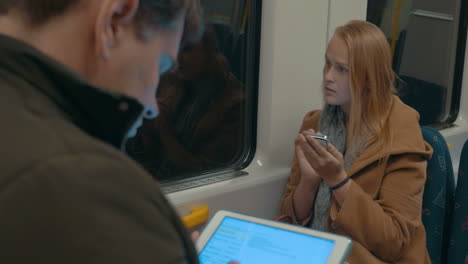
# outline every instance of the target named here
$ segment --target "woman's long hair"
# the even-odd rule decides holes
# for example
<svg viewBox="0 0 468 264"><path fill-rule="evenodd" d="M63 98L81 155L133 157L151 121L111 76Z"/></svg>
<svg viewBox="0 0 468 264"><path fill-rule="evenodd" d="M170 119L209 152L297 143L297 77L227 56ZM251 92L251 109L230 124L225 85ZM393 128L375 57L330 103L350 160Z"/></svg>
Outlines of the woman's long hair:
<svg viewBox="0 0 468 264"><path fill-rule="evenodd" d="M363 148L367 148L371 145L375 145L384 151L385 155L381 161L387 160L390 147L392 143L392 136L391 131L388 126L388 120L393 102L392 98L396 91L394 85L395 75L392 69L392 59L389 44L383 32L376 26L370 23L363 21L351 21L345 25L337 28L334 35L340 38L346 43L349 56L349 76L351 91L351 106L347 128L347 149L352 150L356 146L356 142L364 142Z"/></svg>

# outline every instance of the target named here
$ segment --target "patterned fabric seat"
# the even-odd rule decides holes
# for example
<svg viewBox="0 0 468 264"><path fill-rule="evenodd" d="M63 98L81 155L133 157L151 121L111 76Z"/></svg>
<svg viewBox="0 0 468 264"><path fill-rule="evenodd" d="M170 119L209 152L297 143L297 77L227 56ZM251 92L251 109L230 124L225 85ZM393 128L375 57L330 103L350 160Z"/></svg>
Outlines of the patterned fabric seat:
<svg viewBox="0 0 468 264"><path fill-rule="evenodd" d="M455 185L454 180L452 162L446 141L442 135L435 129L428 127L421 127L424 140L430 144L434 150L432 158L428 161L427 176L423 198L423 205L422 218L427 234L427 247L431 260L432 264L446 263L447 251L447 246L449 238L449 228L451 212L453 201Z"/></svg>
<svg viewBox="0 0 468 264"><path fill-rule="evenodd" d="M468 139L464 145L462 151L458 175L457 186L455 194L455 200L453 213L451 223L450 241L448 251L448 264L464 264L468 263L468 178Z"/></svg>

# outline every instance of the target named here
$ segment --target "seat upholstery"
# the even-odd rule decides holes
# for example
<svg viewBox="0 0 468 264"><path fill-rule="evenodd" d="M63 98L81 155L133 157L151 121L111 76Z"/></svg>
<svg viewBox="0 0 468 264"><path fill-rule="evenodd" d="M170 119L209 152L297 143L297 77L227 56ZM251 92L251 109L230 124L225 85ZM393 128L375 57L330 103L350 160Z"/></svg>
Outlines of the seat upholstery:
<svg viewBox="0 0 468 264"><path fill-rule="evenodd" d="M447 244L449 236L449 226L455 186L454 182L452 162L447 144L443 136L435 129L428 127L421 127L424 140L432 146L434 152L432 158L428 161L427 176L423 198L423 211L422 218L427 234L427 247L431 260L432 264L446 263L447 249Z"/></svg>
<svg viewBox="0 0 468 264"><path fill-rule="evenodd" d="M464 145L462 150L458 174L457 187L455 193L455 200L453 214L451 220L451 224L450 241L448 251L448 263L452 264L463 264L468 263L468 178L468 139Z"/></svg>

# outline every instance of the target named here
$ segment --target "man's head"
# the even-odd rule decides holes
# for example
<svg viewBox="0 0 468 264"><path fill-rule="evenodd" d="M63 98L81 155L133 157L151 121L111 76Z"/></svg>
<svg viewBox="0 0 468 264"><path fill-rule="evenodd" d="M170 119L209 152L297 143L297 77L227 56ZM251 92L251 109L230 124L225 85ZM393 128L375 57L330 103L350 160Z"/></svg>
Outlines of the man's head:
<svg viewBox="0 0 468 264"><path fill-rule="evenodd" d="M77 71L93 84L107 89L129 95L148 105L154 105L155 90L159 81L159 75L168 70L175 64L181 39L188 39L199 34L202 23L199 0L38 0L1 0L0 5L0 33L4 33L23 40ZM22 30L8 30L12 25Z"/></svg>

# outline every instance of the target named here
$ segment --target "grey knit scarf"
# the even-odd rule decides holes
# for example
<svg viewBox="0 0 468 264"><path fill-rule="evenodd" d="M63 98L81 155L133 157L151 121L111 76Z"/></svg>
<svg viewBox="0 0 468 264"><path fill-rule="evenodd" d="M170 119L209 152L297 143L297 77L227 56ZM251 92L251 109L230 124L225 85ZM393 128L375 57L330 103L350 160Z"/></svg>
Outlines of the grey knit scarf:
<svg viewBox="0 0 468 264"><path fill-rule="evenodd" d="M337 150L343 154L344 158L344 168L347 172L356 159L358 155L352 155L352 152L345 152L346 140L346 129L344 121L344 115L340 107L326 104L321 113L319 124L319 132L328 136L328 140ZM314 203L313 218L310 224L310 227L317 230L326 231L326 227L331 197L331 191L324 181L322 180L319 186ZM356 144L357 146L361 144Z"/></svg>

